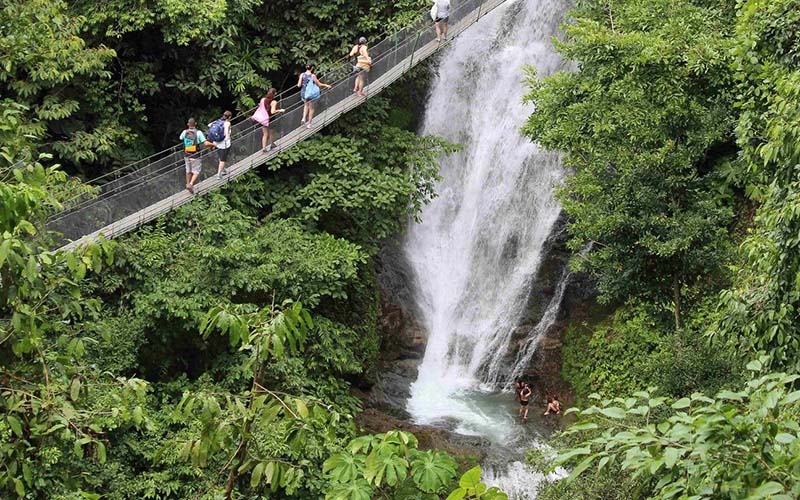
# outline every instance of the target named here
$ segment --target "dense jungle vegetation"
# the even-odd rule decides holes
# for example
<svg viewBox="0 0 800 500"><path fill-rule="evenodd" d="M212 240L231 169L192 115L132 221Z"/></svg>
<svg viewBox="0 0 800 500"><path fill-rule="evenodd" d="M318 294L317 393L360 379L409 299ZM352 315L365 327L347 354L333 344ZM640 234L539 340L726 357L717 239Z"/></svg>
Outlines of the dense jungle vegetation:
<svg viewBox="0 0 800 500"><path fill-rule="evenodd" d="M419 450L415 436L402 432L361 436L353 422L361 404L350 389L373 381L380 341L377 330L379 299L373 262L382 240L393 234L433 196L437 159L455 148L436 137L418 137L413 131L414 106L427 78L423 70L398 91L371 103L261 170L117 242L104 242L70 253L52 252L52 237L43 230L46 217L86 179L173 144L189 115L208 122L226 109L245 111L272 86L283 89L294 85L300 68L310 61L323 66L344 56L358 36L377 36L418 16L426 1L381 2L238 0L191 4L169 0L108 2L13 0L0 7L0 196L3 208L0 217L0 497L53 500L291 498L297 499L442 498L452 492L459 498L503 498L480 482L479 468L459 475L459 464L442 452Z"/></svg>
<svg viewBox="0 0 800 500"><path fill-rule="evenodd" d="M61 500L206 499L366 499L503 498L480 482L479 468L463 472L446 453L419 449L415 436L402 432L361 436L353 421L361 406L350 390L373 380L380 345L375 259L381 243L433 196L437 159L456 146L414 134L413 106L424 89L423 71L266 167L116 242L103 242L74 253L53 252L42 222L84 180L173 144L188 115L208 121L224 109L247 110L268 87L287 88L305 62L330 63L345 54L353 40L402 25L429 2L422 0L373 1L235 0L189 4L167 0L9 0L0 7L0 420L0 497ZM545 485L540 499L791 499L800 497L800 160L800 2L795 0L577 0L557 47L577 68L540 80L531 74L529 99L537 106L523 132L547 148L560 151L572 174L559 193L569 220L574 269L592 276L599 302L566 332L563 373L578 395L576 421L554 444L557 453L530 452L532 467L569 466L570 479Z"/></svg>
<svg viewBox="0 0 800 500"><path fill-rule="evenodd" d="M800 224L800 3L795 0L626 0L576 2L558 47L565 58L576 62L579 70L533 81L529 99L537 105L524 131L545 147L564 152L566 165L574 172L559 193L570 221L571 248L576 251L588 244L592 251L574 257L573 267L594 277L601 305L570 328L565 340L564 375L576 389L578 400L577 422L560 437L558 457L533 452L530 459L539 469L568 464L572 479L549 484L541 499L790 499L800 497L800 357Z"/></svg>

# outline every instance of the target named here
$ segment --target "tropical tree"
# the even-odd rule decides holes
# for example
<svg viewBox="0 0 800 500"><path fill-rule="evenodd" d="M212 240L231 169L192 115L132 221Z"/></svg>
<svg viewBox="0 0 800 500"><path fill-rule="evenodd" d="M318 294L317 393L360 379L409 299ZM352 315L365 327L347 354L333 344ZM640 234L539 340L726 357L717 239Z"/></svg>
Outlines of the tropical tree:
<svg viewBox="0 0 800 500"><path fill-rule="evenodd" d="M781 373L758 375L764 366L760 359L747 365L756 376L738 391L724 390L711 397L698 393L672 401L654 396L652 391L637 392L632 397L601 400L600 395L592 395L597 404L583 410L569 409L578 416L578 422L570 427L565 434L582 436L579 442L560 452L553 466L568 465L572 467L569 481L591 470L601 471L616 464L639 483L639 496L658 499L683 498L740 500L749 499L789 500L800 495L800 392L793 388L798 376Z"/></svg>
<svg viewBox="0 0 800 500"><path fill-rule="evenodd" d="M664 0L649 2L631 0L610 4L582 3L574 12L575 22L565 26L566 41L556 43L564 58L578 63L578 72L561 72L540 82L531 77L532 90L527 99L537 106L523 131L548 149L564 152L566 165L574 170L559 195L570 218L571 250L587 249L574 259L574 267L595 276L602 300L608 302L639 298L671 308L676 328L682 327L685 290L719 273L726 254L727 228L733 215L723 174L734 153L730 63L728 35L732 29L732 10L719 4Z"/></svg>
<svg viewBox="0 0 800 500"><path fill-rule="evenodd" d="M113 261L113 245L107 242L84 246L71 252L50 250L52 241L43 229L43 218L58 202L49 187L66 181L65 174L36 162L23 161L0 168L0 283L0 430L3 436L0 452L3 466L0 470L0 490L5 491L4 497L41 497L83 492L89 495L83 472L89 462L103 463L117 433L142 427L147 422L143 407L148 384L139 378L115 376L91 364L86 353L95 346L112 342L106 331L86 327L86 322L97 317L100 307L99 301L84 296L81 283L89 273L99 273ZM5 162L21 155L7 143L3 149Z"/></svg>
<svg viewBox="0 0 800 500"><path fill-rule="evenodd" d="M399 431L391 431L384 434L362 436L354 439L346 446L346 450L329 458L322 466L331 484L326 494L326 500L367 500L377 498L395 499L406 498L437 499L456 477L456 463L449 455L438 452L417 450L418 440L410 433Z"/></svg>
<svg viewBox="0 0 800 500"><path fill-rule="evenodd" d="M302 451L311 436L322 435L332 441L336 439L335 427L341 417L318 402L311 407L303 400L268 388L265 375L266 364L276 359L298 354L304 345L308 330L313 327L312 319L300 303L284 304L282 310L271 307L255 310L248 306L221 306L210 310L201 330L206 337L216 330L229 338L230 345L247 354L243 359L241 369L251 373L249 390L238 394L205 390L187 392L176 408L176 422L195 430L180 445L180 457L191 460L193 465L205 468L211 463L223 463L214 477L225 478L218 486L225 499L232 498L241 477L248 475L250 489L259 490L268 487L273 491L283 488L291 493L301 486L309 462L305 460L293 463L263 443L263 434L279 429L289 447L295 451ZM212 460L213 455L220 455L222 460Z"/></svg>
<svg viewBox="0 0 800 500"><path fill-rule="evenodd" d="M800 252L800 171L797 166L800 162L800 71L797 63L800 57L796 34L800 26L799 2L788 0L766 2L753 0L739 3L735 68L737 72L742 112L737 129L739 143L748 166L746 177L749 194L760 203L754 222L754 227L741 247L744 264L737 267L734 286L722 294L723 318L717 329L736 341L748 352L766 351L771 354L771 363L779 370L800 371Z"/></svg>

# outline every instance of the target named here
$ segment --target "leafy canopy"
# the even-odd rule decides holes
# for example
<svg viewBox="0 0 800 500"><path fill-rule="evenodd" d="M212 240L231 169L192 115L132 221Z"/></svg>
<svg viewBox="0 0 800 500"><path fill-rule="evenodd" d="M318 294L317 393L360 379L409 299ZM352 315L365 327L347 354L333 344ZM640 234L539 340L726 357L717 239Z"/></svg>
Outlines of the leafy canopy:
<svg viewBox="0 0 800 500"><path fill-rule="evenodd" d="M523 132L547 148L564 152L566 165L574 170L559 195L565 210L571 217L569 247L574 251L589 248L574 259L573 267L594 275L603 301L612 302L636 297L673 308L676 326L681 327L684 287L701 284L704 277L718 272L726 254L727 227L733 215L723 177L732 158L734 118L730 89L731 78L728 35L732 29L731 8L685 0L627 1L604 5L592 2L582 3L572 14L576 22L565 25L566 39L556 44L563 57L578 63L578 72L561 72L540 82L531 78L532 89L527 99L537 105Z"/></svg>
<svg viewBox="0 0 800 500"><path fill-rule="evenodd" d="M726 338L735 340L748 354L766 350L771 356L771 363L777 370L800 371L800 237L800 120L800 70L798 66L800 51L796 37L800 24L797 2L782 0L771 2L752 0L739 2L735 67L742 111L737 128L738 141L747 162L748 193L761 203L754 221L754 228L742 245L743 264L734 269L736 274L733 286L722 294L722 320L716 329Z"/></svg>
<svg viewBox="0 0 800 500"><path fill-rule="evenodd" d="M653 396L651 391L636 392L632 397L601 400L599 395L592 396L598 403L583 410L570 409L578 416L578 421L565 434L583 436L583 440L560 454L554 465L572 465L570 481L593 467L600 471L616 463L640 483L642 496L659 499L682 498L743 500L748 499L788 500L800 494L800 392L792 388L799 376L777 373L755 377L738 391L722 390L712 398L699 393L675 400ZM762 361L754 361L747 367L757 373L762 369Z"/></svg>

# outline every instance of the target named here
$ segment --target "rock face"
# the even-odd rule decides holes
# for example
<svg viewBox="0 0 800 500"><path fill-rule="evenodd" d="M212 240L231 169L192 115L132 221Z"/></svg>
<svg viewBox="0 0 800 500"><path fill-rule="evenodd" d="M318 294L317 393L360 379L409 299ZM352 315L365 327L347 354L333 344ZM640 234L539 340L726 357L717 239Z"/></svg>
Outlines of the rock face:
<svg viewBox="0 0 800 500"><path fill-rule="evenodd" d="M380 329L382 342L378 381L366 392L360 394L367 408L356 421L367 432L383 432L394 428L408 430L418 436L421 447L442 449L463 457L485 456L486 440L469 436L462 436L445 429L411 424L405 406L425 350L426 332L418 322L411 289L414 277L405 264L399 240L387 242L382 251L378 267L382 298L381 303ZM561 351L563 335L571 319L581 317L581 313L597 294L587 276L572 273L569 280L556 321L546 331L540 341L536 352L524 373L524 378L532 384L543 403L546 395L558 394L564 408L574 403L573 390L561 377ZM514 332L512 341L519 349L524 345L554 296L560 282L565 275L571 254L567 247L566 219L562 215L545 245L543 258L532 286L526 313L522 323ZM509 363L513 363L518 353L514 349L509 355Z"/></svg>
<svg viewBox="0 0 800 500"><path fill-rule="evenodd" d="M414 317L404 306L390 302L385 291L382 295L379 329L381 333L382 344L381 355L382 359L387 361L421 358L424 354L426 338L424 330L418 323Z"/></svg>
<svg viewBox="0 0 800 500"><path fill-rule="evenodd" d="M544 400L549 395L557 395L565 408L574 403L574 394L570 385L561 377L562 359L561 349L563 336L572 320L583 317L583 311L593 304L596 297L596 290L590 278L584 274L571 272L563 297L557 319L545 332L539 342L537 350L525 372L524 378L533 385L537 394ZM519 328L528 334L532 328L531 323L538 321L551 299L568 266L572 254L567 247L567 220L562 214L545 246L545 255L529 298L528 319L529 323ZM526 335L520 334L520 343L524 342Z"/></svg>
<svg viewBox="0 0 800 500"><path fill-rule="evenodd" d="M546 241L543 248L543 257L536 274L536 278L532 284L528 301L527 310L523 325L528 327L527 334L538 322L554 295L567 267L570 257L570 253L566 247L567 240L566 223L566 218L562 215L555 223L551 234Z"/></svg>
<svg viewBox="0 0 800 500"><path fill-rule="evenodd" d="M368 408L356 418L356 425L365 433L381 433L396 429L411 432L417 437L420 449L435 449L445 451L452 455L459 461L463 463L480 461L485 458L490 442L484 438L473 436L466 436L430 426L421 426L412 424L405 420L401 420L373 408Z"/></svg>

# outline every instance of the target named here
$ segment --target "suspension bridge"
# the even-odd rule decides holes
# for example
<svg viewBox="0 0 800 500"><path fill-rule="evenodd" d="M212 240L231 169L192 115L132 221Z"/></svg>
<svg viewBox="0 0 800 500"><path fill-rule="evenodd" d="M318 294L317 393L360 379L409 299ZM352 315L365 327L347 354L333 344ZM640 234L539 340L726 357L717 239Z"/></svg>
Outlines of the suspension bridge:
<svg viewBox="0 0 800 500"><path fill-rule="evenodd" d="M342 61L324 75L321 81L332 85L332 89L324 91L316 106L317 113L310 129L302 124L303 103L299 91L286 92L279 97L281 106L286 112L273 119L269 127L274 133L276 148L264 152L261 148L261 127L250 120L251 111L236 118L232 124L232 144L228 158L228 174L221 179L216 178L217 158L212 150L205 150L201 156L203 174L192 195L185 188L183 151L176 146L90 181L97 188L69 199L62 210L47 221L47 229L61 235L61 248L67 250L83 243L93 241L102 236L108 239L119 237L191 201L198 196L216 189L266 162L318 132L329 124L381 92L421 62L435 54L445 43L437 42L432 20L425 12L415 23L384 38L369 49L373 62L368 84L364 89L366 96L358 96L352 92L355 77L350 62ZM506 0L453 0L449 22L450 27L448 41L457 36Z"/></svg>

